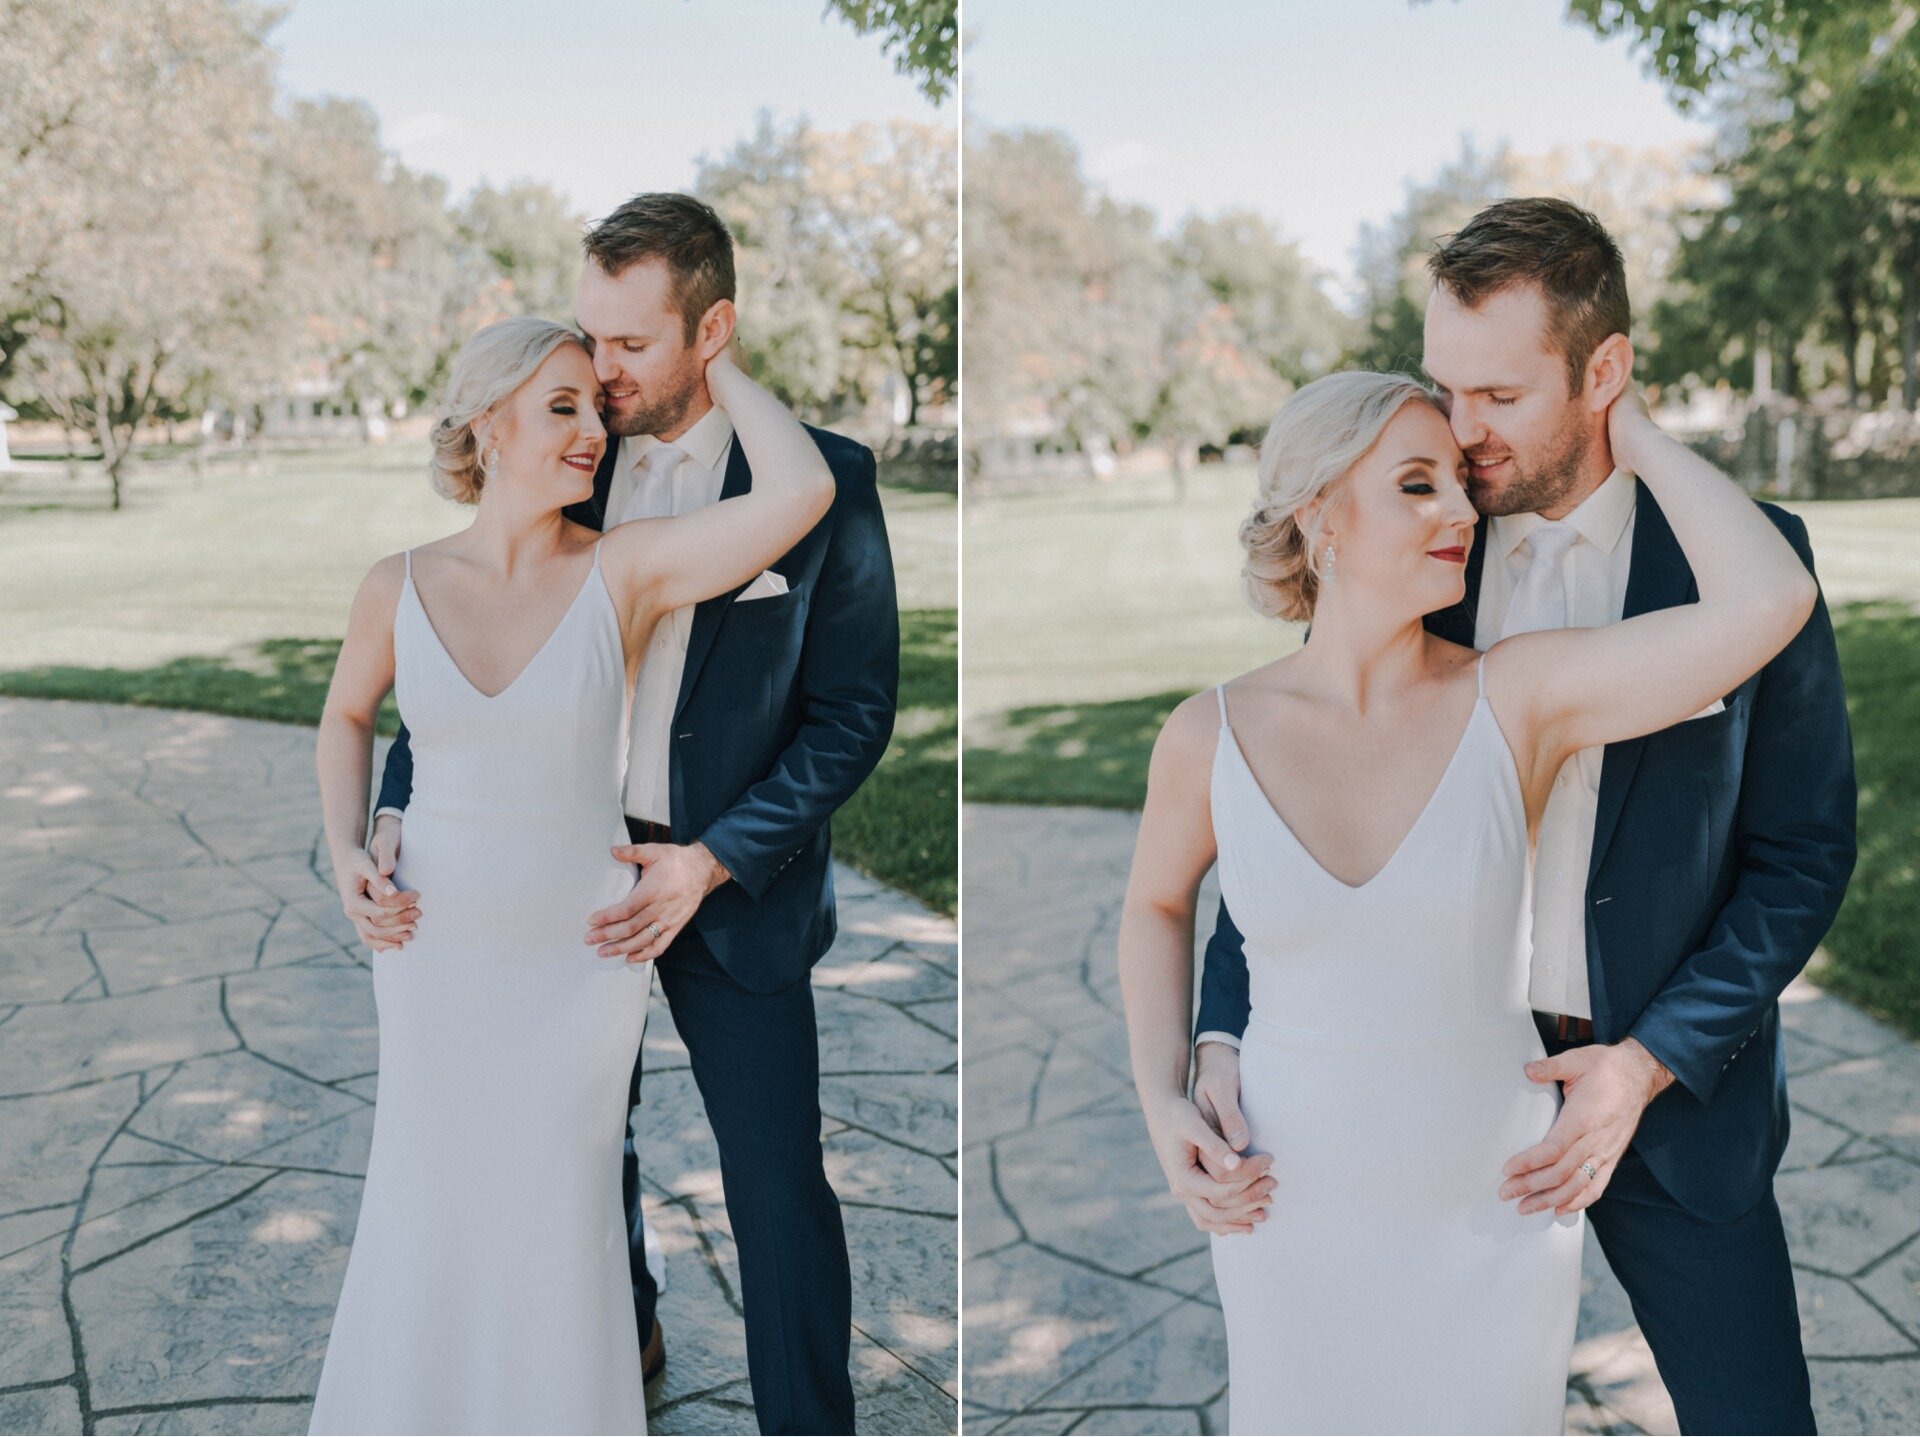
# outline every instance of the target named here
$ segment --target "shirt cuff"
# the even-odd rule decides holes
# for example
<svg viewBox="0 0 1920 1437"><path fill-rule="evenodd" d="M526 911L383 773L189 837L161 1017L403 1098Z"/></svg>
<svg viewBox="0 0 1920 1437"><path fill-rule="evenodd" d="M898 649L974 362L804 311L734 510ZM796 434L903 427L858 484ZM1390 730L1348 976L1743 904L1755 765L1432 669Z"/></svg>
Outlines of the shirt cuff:
<svg viewBox="0 0 1920 1437"><path fill-rule="evenodd" d="M1201 1045L1211 1042L1221 1043L1229 1046L1238 1051L1241 1045L1240 1038L1223 1031L1210 1031L1201 1032L1196 1038L1194 1045L1197 1050Z"/></svg>
<svg viewBox="0 0 1920 1437"><path fill-rule="evenodd" d="M380 817L388 815L404 820L404 809L388 806L378 808L374 811L373 819L376 823Z"/></svg>

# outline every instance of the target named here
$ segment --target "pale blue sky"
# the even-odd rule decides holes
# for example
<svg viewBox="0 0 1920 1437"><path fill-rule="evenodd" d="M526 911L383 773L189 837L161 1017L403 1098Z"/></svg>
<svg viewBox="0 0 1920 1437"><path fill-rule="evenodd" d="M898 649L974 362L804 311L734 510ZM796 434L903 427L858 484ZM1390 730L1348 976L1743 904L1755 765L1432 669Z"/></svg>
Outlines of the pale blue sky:
<svg viewBox="0 0 1920 1437"><path fill-rule="evenodd" d="M541 179L589 215L601 215L637 190L686 188L702 152L718 154L752 129L763 107L782 122L803 115L826 129L902 117L957 126L957 101L932 107L913 82L896 74L878 36L862 37L837 18L826 18L819 0L323 0L299 0L274 34L283 88L300 96L335 94L369 100L381 119L383 139L410 167L445 175L459 195L481 180Z"/></svg>
<svg viewBox="0 0 1920 1437"><path fill-rule="evenodd" d="M1062 129L1078 142L1089 171L1117 195L1151 204L1165 221L1242 206L1262 211L1345 287L1361 223L1383 221L1400 207L1407 181L1425 179L1458 153L1463 133L1489 148L1502 138L1527 153L1598 140L1639 148L1677 146L1710 134L1704 122L1680 116L1622 41L1606 42L1565 22L1561 0L1197 0L1183 5L1154 0L964 0L966 104L969 118L997 125L1032 124Z"/></svg>

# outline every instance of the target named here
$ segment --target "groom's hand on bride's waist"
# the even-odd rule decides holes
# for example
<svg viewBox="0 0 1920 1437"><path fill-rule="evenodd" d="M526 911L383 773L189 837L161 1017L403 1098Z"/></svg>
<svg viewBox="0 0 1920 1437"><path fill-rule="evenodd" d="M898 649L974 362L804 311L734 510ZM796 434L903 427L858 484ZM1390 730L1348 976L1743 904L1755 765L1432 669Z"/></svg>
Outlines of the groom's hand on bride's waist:
<svg viewBox="0 0 1920 1437"><path fill-rule="evenodd" d="M708 895L732 877L702 842L687 845L659 844L616 845L610 850L616 860L641 867L639 880L624 899L589 916L586 940L603 957L622 956L630 963L649 962L662 955Z"/></svg>
<svg viewBox="0 0 1920 1437"><path fill-rule="evenodd" d="M1577 1047L1525 1065L1525 1074L1532 1083L1561 1083L1564 1099L1560 1113L1543 1140L1512 1158L1503 1167L1502 1200L1519 1199L1521 1215L1552 1209L1563 1215L1583 1210L1602 1196L1648 1105L1675 1080L1672 1073L1635 1038L1616 1043Z"/></svg>

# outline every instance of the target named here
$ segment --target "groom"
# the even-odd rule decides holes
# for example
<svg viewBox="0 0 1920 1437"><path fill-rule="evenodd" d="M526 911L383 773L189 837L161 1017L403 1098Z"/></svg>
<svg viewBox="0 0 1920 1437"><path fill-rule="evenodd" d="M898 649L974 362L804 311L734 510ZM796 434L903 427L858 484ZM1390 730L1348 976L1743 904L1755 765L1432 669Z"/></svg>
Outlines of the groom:
<svg viewBox="0 0 1920 1437"><path fill-rule="evenodd" d="M1529 1080L1562 1084L1565 1106L1546 1137L1487 1180L1524 1212L1585 1210L1648 1341L1685 1432L1809 1433L1815 1431L1793 1279L1772 1181L1789 1133L1778 999L1833 921L1855 860L1855 789L1849 729L1832 629L1823 602L1787 649L1722 701L1662 733L1577 754L1559 774L1536 838L1530 997L1549 1057L1526 1068ZM1630 328L1621 253L1593 215L1557 199L1514 199L1487 207L1431 256L1424 367L1449 398L1451 427L1471 466L1469 491L1481 513L1461 604L1427 617L1430 632L1483 650L1511 632L1606 623L1695 599L1691 572L1653 496L1611 461L1604 413L1583 402L1588 360L1601 342ZM1236 1049L1250 1009L1243 941L1223 905L1205 958L1199 1019L1195 1103L1234 1148L1245 1146ZM1237 1220L1264 1200L1245 1164L1241 1174L1213 1173L1249 1193L1220 1217ZM1762 505L1810 568L1813 560L1800 519Z"/></svg>
<svg viewBox="0 0 1920 1437"><path fill-rule="evenodd" d="M809 972L836 936L828 820L879 763L894 725L899 617L872 452L851 439L811 430L837 481L836 501L818 526L770 569L740 589L661 619L635 682L625 799L630 844L613 852L643 870L627 900L583 920L599 953L655 963L718 1144L725 1200L739 1256L750 1381L760 1430L770 1433L852 1433L850 1267L839 1207L823 1169L818 1042ZM732 237L712 209L685 194L640 194L588 232L576 308L603 389L609 444L589 500L565 512L596 530L633 518L679 513L748 492L753 477L727 417L708 396L703 370L734 335ZM634 1297L649 1378L665 1358L654 1310L658 1291L644 1260L637 1160L629 1142L624 1165ZM412 779L408 735L403 728L389 753L373 849L388 873ZM636 1053L628 1105L637 1103L642 1062Z"/></svg>

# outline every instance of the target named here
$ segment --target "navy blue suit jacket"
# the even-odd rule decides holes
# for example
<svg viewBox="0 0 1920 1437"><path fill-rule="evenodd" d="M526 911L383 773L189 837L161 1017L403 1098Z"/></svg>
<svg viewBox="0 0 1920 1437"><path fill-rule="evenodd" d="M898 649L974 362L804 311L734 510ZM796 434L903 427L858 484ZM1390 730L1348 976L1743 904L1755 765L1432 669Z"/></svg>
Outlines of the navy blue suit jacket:
<svg viewBox="0 0 1920 1437"><path fill-rule="evenodd" d="M1632 1144L1673 1199L1697 1216L1723 1222L1745 1212L1767 1192L1789 1132L1778 996L1808 960L1838 911L1855 859L1856 795L1850 730L1831 622L1822 599L1789 647L1726 698L1726 711L1605 748L1588 887L1587 954L1596 1042L1638 1038L1678 1079L1647 1108ZM1690 568L1652 492L1639 486L1624 618L1697 599ZM1223 905L1204 962L1198 1030L1243 1034L1250 1005L1243 943ZM1483 519L1470 556L1464 602L1426 618L1430 632L1471 648L1487 535ZM1809 567L1814 563L1802 521L1773 505L1760 506Z"/></svg>
<svg viewBox="0 0 1920 1437"><path fill-rule="evenodd" d="M871 450L845 437L809 427L837 482L834 503L820 523L772 567L787 581L788 593L735 605L738 588L696 606L670 743L671 832L674 843L704 842L734 879L706 898L690 925L731 978L753 992L775 992L801 978L833 942L836 930L828 820L870 774L887 748L894 721L899 662L899 623L893 571ZM404 808L411 793L412 760L404 726L389 753L378 806ZM618 444L610 446L596 474L593 497L565 511L577 523L602 530ZM740 443L731 445L721 501L749 492L753 476Z"/></svg>

